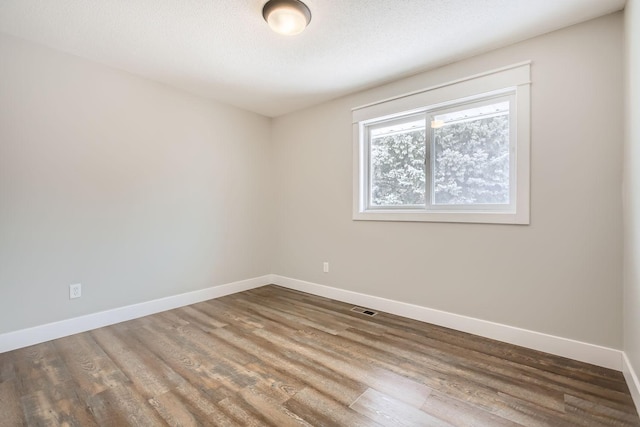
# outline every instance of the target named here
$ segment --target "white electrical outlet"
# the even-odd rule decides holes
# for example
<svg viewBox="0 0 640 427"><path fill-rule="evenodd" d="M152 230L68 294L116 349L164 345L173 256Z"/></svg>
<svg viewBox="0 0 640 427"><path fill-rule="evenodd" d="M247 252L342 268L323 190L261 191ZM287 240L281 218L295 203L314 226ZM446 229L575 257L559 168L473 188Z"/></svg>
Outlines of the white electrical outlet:
<svg viewBox="0 0 640 427"><path fill-rule="evenodd" d="M323 265L323 271L324 273L328 273L329 271L329 262L324 262Z"/></svg>
<svg viewBox="0 0 640 427"><path fill-rule="evenodd" d="M77 284L73 284L69 285L69 297L70 299L79 298L81 297L81 284L79 283Z"/></svg>

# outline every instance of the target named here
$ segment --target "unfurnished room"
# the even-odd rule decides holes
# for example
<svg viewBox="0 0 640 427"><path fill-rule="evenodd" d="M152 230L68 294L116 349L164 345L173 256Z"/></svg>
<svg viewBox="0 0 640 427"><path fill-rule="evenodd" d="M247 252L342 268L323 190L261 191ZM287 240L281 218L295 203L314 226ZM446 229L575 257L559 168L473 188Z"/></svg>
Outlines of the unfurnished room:
<svg viewBox="0 0 640 427"><path fill-rule="evenodd" d="M0 426L640 426L640 0L0 0Z"/></svg>

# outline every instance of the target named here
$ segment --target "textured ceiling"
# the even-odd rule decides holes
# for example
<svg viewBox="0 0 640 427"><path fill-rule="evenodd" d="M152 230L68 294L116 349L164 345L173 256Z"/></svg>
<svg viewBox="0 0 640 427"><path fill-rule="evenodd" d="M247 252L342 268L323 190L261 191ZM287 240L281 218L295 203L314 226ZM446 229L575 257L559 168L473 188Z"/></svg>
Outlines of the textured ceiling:
<svg viewBox="0 0 640 427"><path fill-rule="evenodd" d="M288 37L273 33L262 19L261 12L265 0L0 0L0 31L115 67L201 95L269 116L276 116L365 88L370 87L459 59L622 9L626 0L305 0L313 15L309 28L299 36Z"/></svg>

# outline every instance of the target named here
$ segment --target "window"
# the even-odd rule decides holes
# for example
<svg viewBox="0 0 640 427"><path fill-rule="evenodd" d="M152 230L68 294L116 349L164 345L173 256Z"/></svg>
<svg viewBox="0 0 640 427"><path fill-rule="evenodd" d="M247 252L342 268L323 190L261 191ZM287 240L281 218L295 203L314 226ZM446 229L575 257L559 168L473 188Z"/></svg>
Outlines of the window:
<svg viewBox="0 0 640 427"><path fill-rule="evenodd" d="M354 110L354 219L363 220L475 222L529 224L529 64L522 64ZM487 86L492 90L480 91Z"/></svg>

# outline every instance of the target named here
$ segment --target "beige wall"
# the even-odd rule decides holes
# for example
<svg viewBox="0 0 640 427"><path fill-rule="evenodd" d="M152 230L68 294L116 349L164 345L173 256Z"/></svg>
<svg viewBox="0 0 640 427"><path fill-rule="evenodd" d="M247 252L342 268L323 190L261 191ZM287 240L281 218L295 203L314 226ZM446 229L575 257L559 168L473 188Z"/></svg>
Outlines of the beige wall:
<svg viewBox="0 0 640 427"><path fill-rule="evenodd" d="M269 235L270 120L264 117L200 99L132 75L5 36L0 36L0 247L0 333L269 273ZM68 285L77 281L83 283L82 299L68 300Z"/></svg>
<svg viewBox="0 0 640 427"><path fill-rule="evenodd" d="M623 194L624 200L624 234L625 238L624 263L624 349L636 373L640 375L640 215L640 2L636 0L628 0L625 11L626 55L626 124L624 178Z"/></svg>
<svg viewBox="0 0 640 427"><path fill-rule="evenodd" d="M621 175L623 127L622 65L623 15L618 13L536 38L419 75L278 118L273 127L275 185L278 190L274 273L358 292L416 304L614 348L622 348L622 248ZM532 60L531 226L352 221L351 217L352 185L352 153L351 108L385 98L525 60ZM330 261L330 273L322 274L322 261Z"/></svg>

